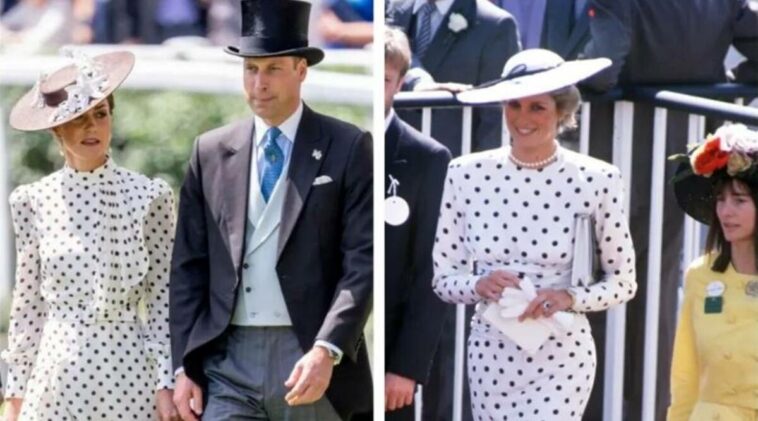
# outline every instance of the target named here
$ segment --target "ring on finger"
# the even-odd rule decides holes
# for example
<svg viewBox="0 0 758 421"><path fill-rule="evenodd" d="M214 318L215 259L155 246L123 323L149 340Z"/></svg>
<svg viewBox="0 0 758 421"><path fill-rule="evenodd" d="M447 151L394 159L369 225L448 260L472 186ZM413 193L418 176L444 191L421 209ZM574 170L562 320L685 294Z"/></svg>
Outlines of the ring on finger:
<svg viewBox="0 0 758 421"><path fill-rule="evenodd" d="M543 310L548 311L551 309L552 305L551 301L549 300L545 300L542 304Z"/></svg>

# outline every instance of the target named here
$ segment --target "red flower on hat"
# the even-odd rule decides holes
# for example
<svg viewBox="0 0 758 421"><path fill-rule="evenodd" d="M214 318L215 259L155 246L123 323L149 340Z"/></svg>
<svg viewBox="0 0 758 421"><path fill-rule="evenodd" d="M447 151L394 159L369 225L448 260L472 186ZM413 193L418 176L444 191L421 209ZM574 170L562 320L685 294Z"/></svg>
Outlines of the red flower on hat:
<svg viewBox="0 0 758 421"><path fill-rule="evenodd" d="M719 137L712 137L698 147L691 155L691 164L693 171L696 175L709 176L715 171L721 169L726 166L729 160L729 153L721 150L721 141Z"/></svg>

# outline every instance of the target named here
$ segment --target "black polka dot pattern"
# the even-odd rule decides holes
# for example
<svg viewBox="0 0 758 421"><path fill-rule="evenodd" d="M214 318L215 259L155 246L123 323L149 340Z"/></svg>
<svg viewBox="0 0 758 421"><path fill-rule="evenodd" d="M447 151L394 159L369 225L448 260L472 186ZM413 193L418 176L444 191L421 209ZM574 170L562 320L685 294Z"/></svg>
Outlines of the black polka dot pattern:
<svg viewBox="0 0 758 421"><path fill-rule="evenodd" d="M67 167L33 184L18 187L10 197L12 217L16 234L17 262L8 349L1 354L9 366L5 397L24 397L21 419L36 420L80 419L85 420L145 420L153 418L155 389L173 388L168 321L168 283L174 232L174 204L172 192L168 184L119 168L110 159L105 165L90 172L80 172Z"/></svg>
<svg viewBox="0 0 758 421"><path fill-rule="evenodd" d="M568 334L550 337L534 356L529 355L507 338L489 334L472 333L468 341L468 371L471 394L472 414L476 420L495 420L564 421L580 421L590 394L595 374L596 360L595 347L587 319L582 315Z"/></svg>
<svg viewBox="0 0 758 421"><path fill-rule="evenodd" d="M439 298L450 303L477 304L483 300L474 290L477 280L490 270L502 269L530 279L539 288L569 289L576 299L572 310L577 312L600 311L629 300L636 292L633 248L623 207L623 184L618 169L607 163L563 149L559 151L557 161L539 170L518 167L508 160L509 147L460 157L451 162L446 179L433 255L435 272L433 287ZM578 322L564 335L548 342L532 358L534 363L524 363L526 356L514 343L474 314L470 341L481 343L469 349L470 373L473 408L479 419L579 420L590 391L595 364L594 345L583 315L577 317ZM590 214L594 217L597 250L603 277L587 287L570 286L576 214ZM550 406L535 401L547 396L571 398L554 409L560 412L554 415ZM560 393L549 389L559 385L576 385ZM486 337L492 346L481 346ZM506 376L492 375L501 369ZM568 383L565 378L570 374L574 377ZM523 361L514 365L507 360Z"/></svg>

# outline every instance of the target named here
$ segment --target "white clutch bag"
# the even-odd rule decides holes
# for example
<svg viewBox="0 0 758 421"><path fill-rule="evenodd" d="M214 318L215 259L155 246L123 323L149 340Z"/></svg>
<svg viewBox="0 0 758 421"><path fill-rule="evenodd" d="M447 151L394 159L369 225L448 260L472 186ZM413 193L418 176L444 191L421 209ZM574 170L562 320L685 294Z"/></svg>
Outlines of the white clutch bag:
<svg viewBox="0 0 758 421"><path fill-rule="evenodd" d="M529 318L521 322L517 319L536 296L536 290L533 284L528 278L523 278L519 285L521 289L506 288L503 292L500 300L496 303L489 303L480 314L481 317L510 339L530 355L534 355L551 335L564 332L571 327L574 321L574 315L566 312L559 312L548 318L533 319Z"/></svg>
<svg viewBox="0 0 758 421"><path fill-rule="evenodd" d="M597 260L595 235L594 234L594 221L591 215L587 214L581 214L576 216L575 221L575 234L571 278L571 285L584 287L594 283L597 273L598 264Z"/></svg>

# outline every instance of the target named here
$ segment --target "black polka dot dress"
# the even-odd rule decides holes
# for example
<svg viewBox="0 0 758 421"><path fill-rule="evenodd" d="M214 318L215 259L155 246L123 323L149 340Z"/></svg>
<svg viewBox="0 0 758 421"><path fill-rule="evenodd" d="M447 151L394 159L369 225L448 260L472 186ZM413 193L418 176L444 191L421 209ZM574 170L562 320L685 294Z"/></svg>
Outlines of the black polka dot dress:
<svg viewBox="0 0 758 421"><path fill-rule="evenodd" d="M623 210L623 188L619 170L607 163L560 148L557 161L539 170L518 167L508 159L509 147L455 158L448 169L433 255L435 270L433 285L437 295L448 303L478 304L484 301L475 291L476 281L489 271L500 269L528 278L539 288L569 289L576 299L572 310L580 314L568 332L552 335L534 355L529 355L508 338L475 314L467 349L472 408L476 420L546 420L557 421L580 420L590 393L596 366L595 345L584 312L605 310L614 305L628 301L635 295L634 251ZM574 214L594 215L595 232L604 277L588 287L570 286L575 224Z"/></svg>
<svg viewBox="0 0 758 421"><path fill-rule="evenodd" d="M31 184L18 187L10 196L17 251L16 278L11 312L8 349L1 354L9 366L5 397L24 398L20 420L150 420L154 418L155 393L158 389L173 388L168 321L168 289L170 262L174 231L173 197L169 186L163 181L149 179L116 166L111 160L91 172L79 172L67 167Z"/></svg>

